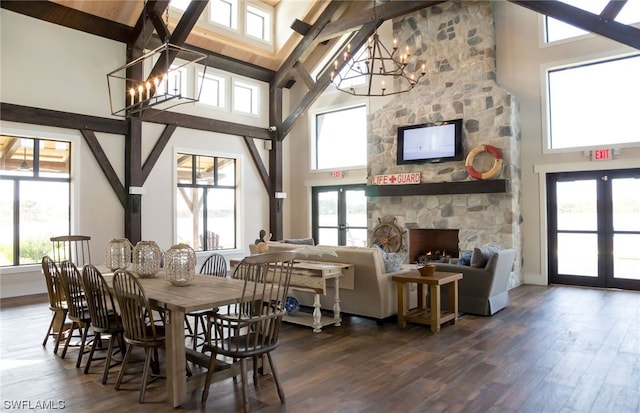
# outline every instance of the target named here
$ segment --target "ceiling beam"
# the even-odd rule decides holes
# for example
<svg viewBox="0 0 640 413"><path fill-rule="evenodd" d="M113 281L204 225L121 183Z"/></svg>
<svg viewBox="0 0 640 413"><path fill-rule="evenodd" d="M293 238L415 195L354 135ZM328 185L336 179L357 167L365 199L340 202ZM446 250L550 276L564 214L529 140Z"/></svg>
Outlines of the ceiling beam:
<svg viewBox="0 0 640 413"><path fill-rule="evenodd" d="M606 20L597 15L559 1L517 0L507 0L513 3L572 25L586 31L598 34L610 39L634 48L640 50L640 29L611 20Z"/></svg>
<svg viewBox="0 0 640 413"><path fill-rule="evenodd" d="M133 28L123 24L118 23L48 1L28 1L20 0L16 1L2 0L0 3L1 8L41 20L60 25L69 28L128 44L132 41L136 33Z"/></svg>
<svg viewBox="0 0 640 413"><path fill-rule="evenodd" d="M614 20L622 9L626 4L628 0L610 0L607 4L603 10L600 14L600 17L605 20Z"/></svg>

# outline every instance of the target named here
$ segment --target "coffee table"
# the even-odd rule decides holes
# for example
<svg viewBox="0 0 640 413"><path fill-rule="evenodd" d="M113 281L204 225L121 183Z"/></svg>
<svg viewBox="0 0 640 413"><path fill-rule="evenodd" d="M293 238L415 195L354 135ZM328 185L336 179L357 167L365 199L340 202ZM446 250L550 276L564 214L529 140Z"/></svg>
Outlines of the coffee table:
<svg viewBox="0 0 640 413"><path fill-rule="evenodd" d="M433 276L423 276L416 270L404 274L391 276L397 285L398 323L399 327L404 328L408 322L430 325L431 331L435 334L440 332L441 325L447 322L455 323L458 316L458 281L463 278L463 273L443 272L436 271ZM405 284L417 283L418 289L417 293L418 300L417 307L412 309L408 309L406 299ZM443 310L441 300L441 286L449 284L449 308ZM426 305L424 286L429 285L430 303L430 309Z"/></svg>

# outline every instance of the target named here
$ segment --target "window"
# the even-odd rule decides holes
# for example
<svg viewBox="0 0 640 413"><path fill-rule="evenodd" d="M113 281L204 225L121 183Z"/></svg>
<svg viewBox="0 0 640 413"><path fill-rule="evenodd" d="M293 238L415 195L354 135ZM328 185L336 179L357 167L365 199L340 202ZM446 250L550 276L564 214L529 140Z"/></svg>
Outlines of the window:
<svg viewBox="0 0 640 413"><path fill-rule="evenodd" d="M246 10L246 17L245 26L247 35L269 42L271 41L271 18L270 14L255 7L248 4Z"/></svg>
<svg viewBox="0 0 640 413"><path fill-rule="evenodd" d="M212 0L210 4L210 20L213 22L235 30L238 28L238 7L237 0Z"/></svg>
<svg viewBox="0 0 640 413"><path fill-rule="evenodd" d="M227 249L236 249L236 160L232 158L181 153L177 153L177 185L176 214L177 242L190 245L197 251Z"/></svg>
<svg viewBox="0 0 640 413"><path fill-rule="evenodd" d="M605 145L640 142L640 137L633 125L637 115L636 97L640 95L640 55L633 56L548 70L547 74L548 80L549 107L548 111L549 145L551 149L573 148L607 144Z"/></svg>
<svg viewBox="0 0 640 413"><path fill-rule="evenodd" d="M225 99L226 101L226 79L223 77L207 73L203 74L200 70L198 73L198 91L202 86L199 102L208 105L223 108L226 106Z"/></svg>
<svg viewBox="0 0 640 413"><path fill-rule="evenodd" d="M587 32L576 27L547 16L545 20L546 32L546 43L562 40L587 34ZM620 23L627 24L631 24L640 22L640 2L636 1L629 1L624 6L614 20ZM598 15L604 10L610 0L562 0L562 2L589 12Z"/></svg>
<svg viewBox="0 0 640 413"><path fill-rule="evenodd" d="M192 0L170 0L170 4L169 2L170 7L174 8L183 12L186 11L186 10L189 5L191 1Z"/></svg>
<svg viewBox="0 0 640 413"><path fill-rule="evenodd" d="M44 255L51 255L51 236L70 234L70 161L71 143L67 142L11 136L0 136L0 220L0 266L19 265L39 263Z"/></svg>
<svg viewBox="0 0 640 413"><path fill-rule="evenodd" d="M252 114L253 115L258 115L259 113L258 107L259 99L259 95L258 86L250 83L239 81L234 81L233 92L233 107L234 111Z"/></svg>
<svg viewBox="0 0 640 413"><path fill-rule="evenodd" d="M367 156L367 119L366 106L359 106L319 113L315 114L315 169L330 169L366 166Z"/></svg>

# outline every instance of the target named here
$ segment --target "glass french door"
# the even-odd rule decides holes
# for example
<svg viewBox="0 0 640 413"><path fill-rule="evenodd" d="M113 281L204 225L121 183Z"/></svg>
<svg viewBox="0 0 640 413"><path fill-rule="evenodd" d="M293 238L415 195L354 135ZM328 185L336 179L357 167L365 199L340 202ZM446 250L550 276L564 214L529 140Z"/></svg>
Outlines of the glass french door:
<svg viewBox="0 0 640 413"><path fill-rule="evenodd" d="M367 246L367 202L365 192L365 185L343 185L337 186L316 187L312 188L312 234L316 243L324 245L335 245Z"/></svg>
<svg viewBox="0 0 640 413"><path fill-rule="evenodd" d="M549 281L553 283L624 289L640 290L640 169L560 173L547 175L548 203L548 243Z"/></svg>

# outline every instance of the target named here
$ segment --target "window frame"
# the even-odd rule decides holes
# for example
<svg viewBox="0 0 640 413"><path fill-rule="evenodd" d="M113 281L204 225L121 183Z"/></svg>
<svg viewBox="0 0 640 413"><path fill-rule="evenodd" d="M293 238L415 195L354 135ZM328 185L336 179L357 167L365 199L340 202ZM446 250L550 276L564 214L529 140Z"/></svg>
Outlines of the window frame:
<svg viewBox="0 0 640 413"><path fill-rule="evenodd" d="M74 168L74 146L78 143L70 137L58 138L54 138L42 133L35 133L31 134L17 133L7 130L3 130L1 134L19 139L31 140L33 149L32 172L30 175L6 175L0 171L0 181L7 181L12 182L13 190L13 200L14 206L12 211L13 231L12 229L13 263L0 266L0 268L17 268L34 265L39 265L40 262L21 263L20 260L20 204L20 182L27 182L54 183L65 183L68 189L67 234L71 234L75 221L73 196L75 181L72 177L72 172ZM40 159L41 141L52 142L63 142L69 146L68 164L67 177L53 176L41 176L39 167ZM46 242L51 241L47 238Z"/></svg>
<svg viewBox="0 0 640 413"><path fill-rule="evenodd" d="M244 35L249 38L271 45L273 44L274 18L273 10L262 7L255 3L245 3L244 14L243 13L244 21L243 19L244 27ZM261 38L253 35L248 32L248 14L251 13L263 19L263 34Z"/></svg>
<svg viewBox="0 0 640 413"><path fill-rule="evenodd" d="M231 111L235 113L257 117L261 116L261 100L260 85L245 79L233 78L231 81ZM236 108L237 97L236 88L238 86L247 89L251 91L251 107L249 112L242 110Z"/></svg>
<svg viewBox="0 0 640 413"><path fill-rule="evenodd" d="M204 78L211 77L216 78L222 81L222 87L218 86L218 94L217 98L221 105L214 105L202 101L202 95L204 92L205 84L202 88L200 98L197 102L198 105L202 105L208 108L213 108L219 110L228 110L230 100L228 87L230 78L229 77L207 68L206 72L200 68L196 68L194 87L195 87L195 94L200 90L200 83L204 73Z"/></svg>
<svg viewBox="0 0 640 413"><path fill-rule="evenodd" d="M239 32L239 12L240 8L238 4L238 0L214 0L209 3L209 8L207 18L208 23L212 24L219 27L236 32ZM213 7L217 3L225 3L230 5L230 8L228 16L229 18L229 25L219 22L213 19L214 11L218 10Z"/></svg>

